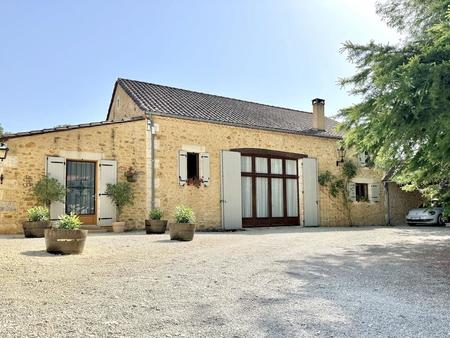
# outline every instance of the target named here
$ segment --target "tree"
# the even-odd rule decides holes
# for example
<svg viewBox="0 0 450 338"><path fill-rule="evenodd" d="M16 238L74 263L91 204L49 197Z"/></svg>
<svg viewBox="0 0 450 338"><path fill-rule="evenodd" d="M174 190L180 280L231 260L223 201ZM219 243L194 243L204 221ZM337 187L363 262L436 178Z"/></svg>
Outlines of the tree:
<svg viewBox="0 0 450 338"><path fill-rule="evenodd" d="M341 167L340 175L338 176L333 175L330 171L326 171L319 174L318 179L319 185L327 190L327 194L331 201L335 200L337 202L336 209L344 214L347 218L348 223L351 227L353 224L351 213L351 203L349 195L348 188L351 179L355 177L357 173L357 168L355 164L349 160L345 160Z"/></svg>
<svg viewBox="0 0 450 338"><path fill-rule="evenodd" d="M39 203L43 204L48 208L50 208L51 202L55 202L57 201L64 202L64 198L66 194L66 191L63 185L56 180L55 178L51 178L47 176L43 176L33 187L33 193L37 199Z"/></svg>
<svg viewBox="0 0 450 338"><path fill-rule="evenodd" d="M406 38L399 44L395 46L380 44L373 42L363 45L346 42L342 50L347 53L349 61L356 65L356 75L341 80L341 85L351 87L350 93L361 97L361 102L340 111L339 116L341 120L339 129L345 133L344 142L347 147L354 146L360 151L368 151L371 155L375 165L385 170L393 170L393 180L402 185L405 190L420 189L426 196L440 199L446 205L446 212L450 213L450 190L449 186L450 156L450 1L434 0L425 1L417 0L394 0L378 4L377 11L390 26L408 33Z"/></svg>

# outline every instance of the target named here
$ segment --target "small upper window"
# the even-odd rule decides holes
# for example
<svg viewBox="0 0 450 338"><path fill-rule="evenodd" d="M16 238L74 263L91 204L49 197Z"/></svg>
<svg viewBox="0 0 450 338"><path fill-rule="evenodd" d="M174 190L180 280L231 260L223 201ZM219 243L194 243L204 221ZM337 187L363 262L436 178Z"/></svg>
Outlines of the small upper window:
<svg viewBox="0 0 450 338"><path fill-rule="evenodd" d="M199 179L199 154L197 153L187 153L187 181L188 185L191 185L196 183Z"/></svg>
<svg viewBox="0 0 450 338"><path fill-rule="evenodd" d="M367 202L369 201L368 190L368 184L362 183L357 183L355 184L356 196L356 201L361 202Z"/></svg>

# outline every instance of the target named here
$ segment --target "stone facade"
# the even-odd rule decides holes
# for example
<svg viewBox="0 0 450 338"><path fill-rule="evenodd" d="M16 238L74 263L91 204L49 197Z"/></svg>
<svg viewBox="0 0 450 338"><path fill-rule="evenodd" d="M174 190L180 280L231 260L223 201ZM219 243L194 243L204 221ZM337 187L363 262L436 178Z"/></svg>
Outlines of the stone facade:
<svg viewBox="0 0 450 338"><path fill-rule="evenodd" d="M336 166L337 139L262 130L156 115L150 117L153 123L155 154L154 162L155 176L155 206L164 209L166 218L173 222L173 211L177 205L182 204L192 207L196 214L199 229L221 229L221 203L220 151L236 148L256 148L304 154L317 160L319 173L328 170L337 176L340 168ZM108 121L118 121L140 116L141 120L72 129L10 138L8 144L11 150L6 160L0 164L0 170L5 176L4 184L0 186L0 233L15 233L21 231L21 223L26 217L26 210L37 203L31 193L31 187L45 172L45 156L60 156L70 159L84 159L88 160L115 159L118 163L118 179L125 180L124 173L130 165L138 171L138 181L133 184L135 195L134 205L125 208L122 218L132 227L141 228L151 206L152 192L151 132L144 113L120 86L116 86L108 115ZM360 183L376 183L380 185L380 202L355 202L351 204L351 214L354 225L386 225L388 205L382 182L382 174L372 169L360 167L357 176L353 181ZM178 176L178 150L208 152L210 157L210 186L180 186ZM330 198L324 188L319 188L319 202L320 226L337 226L348 225L348 220L335 199ZM399 191L395 192L395 200L391 205L390 213L394 224L398 224L409 207L418 204L419 196ZM302 219L304 211L300 193L300 214Z"/></svg>
<svg viewBox="0 0 450 338"><path fill-rule="evenodd" d="M398 185L392 182L388 183L389 201L390 225L406 225L406 215L408 211L413 208L417 208L420 204L424 202L424 199L418 191L410 192L406 192L402 190Z"/></svg>
<svg viewBox="0 0 450 338"><path fill-rule="evenodd" d="M10 151L6 160L0 163L0 172L3 172L4 180L0 188L0 233L14 233L21 232L21 222L26 219L26 209L36 205L36 201L31 192L33 184L45 174L45 164L46 156L58 156L76 160L99 160L104 159L117 160L118 172L118 181L125 180L124 173L130 166L136 168L139 174L137 182L133 184L135 196L134 205L125 208L121 218L128 221L131 227L142 227L144 218L148 211L148 205L149 198L147 182L147 160L148 155L147 142L147 124L146 119L135 121L102 125L64 131L50 132L33 135L10 138L8 144Z"/></svg>
<svg viewBox="0 0 450 338"><path fill-rule="evenodd" d="M328 170L337 175L339 169L336 165L336 139L323 138L245 128L159 116L153 116L154 122L157 126L155 155L156 155L156 189L155 194L157 205L169 212L168 217L172 219L171 211L179 204L184 204L193 208L197 216L199 228L219 228L221 223L220 186L220 151L236 148L258 148L306 154L310 157L318 159L319 172ZM180 186L178 180L177 156L178 150L189 147L196 148L209 153L210 159L210 183L208 187ZM380 203L352 203L352 218L354 224L363 225L380 225L385 224L384 192L381 190ZM336 200L330 199L325 191L321 188L319 205L320 215L320 224L324 226L348 225L347 217L336 207ZM381 174L371 169L361 168L355 180L362 180L381 184Z"/></svg>

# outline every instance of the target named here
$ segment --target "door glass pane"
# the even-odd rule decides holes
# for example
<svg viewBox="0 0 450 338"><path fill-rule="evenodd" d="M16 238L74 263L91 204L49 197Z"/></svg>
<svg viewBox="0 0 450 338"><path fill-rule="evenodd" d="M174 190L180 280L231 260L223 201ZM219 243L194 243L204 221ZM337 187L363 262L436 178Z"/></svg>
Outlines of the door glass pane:
<svg viewBox="0 0 450 338"><path fill-rule="evenodd" d="M274 174L282 174L282 160L280 159L271 159L271 173Z"/></svg>
<svg viewBox="0 0 450 338"><path fill-rule="evenodd" d="M268 178L264 178L258 177L256 179L256 205L257 217L268 217Z"/></svg>
<svg viewBox="0 0 450 338"><path fill-rule="evenodd" d="M249 156L241 156L241 172L252 172L252 158Z"/></svg>
<svg viewBox="0 0 450 338"><path fill-rule="evenodd" d="M286 169L286 174L289 175L297 175L297 161L293 160L287 160L285 161Z"/></svg>
<svg viewBox="0 0 450 338"><path fill-rule="evenodd" d="M256 173L267 173L268 171L268 167L267 158L256 157L255 160L255 165Z"/></svg>
<svg viewBox="0 0 450 338"><path fill-rule="evenodd" d="M90 215L95 214L95 163L89 162L67 161L67 168L66 185L67 189L66 200L66 213L70 213L72 212L78 215Z"/></svg>
<svg viewBox="0 0 450 338"><path fill-rule="evenodd" d="M290 217L297 217L298 215L298 204L297 183L297 179L286 179L286 184L287 212L287 216Z"/></svg>
<svg viewBox="0 0 450 338"><path fill-rule="evenodd" d="M243 218L252 217L252 178L250 177L241 177L241 182L242 190L241 188L242 204L242 216Z"/></svg>
<svg viewBox="0 0 450 338"><path fill-rule="evenodd" d="M283 207L283 179L279 178L272 178L271 180L272 198L272 217L282 217L284 216Z"/></svg>

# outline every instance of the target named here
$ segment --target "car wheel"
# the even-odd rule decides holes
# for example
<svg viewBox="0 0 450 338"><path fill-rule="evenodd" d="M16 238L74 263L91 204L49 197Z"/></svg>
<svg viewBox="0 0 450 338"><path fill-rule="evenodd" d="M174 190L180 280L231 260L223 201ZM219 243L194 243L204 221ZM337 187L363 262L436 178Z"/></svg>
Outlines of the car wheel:
<svg viewBox="0 0 450 338"><path fill-rule="evenodd" d="M441 213L438 217L438 225L443 226L445 226L445 222L443 217Z"/></svg>

